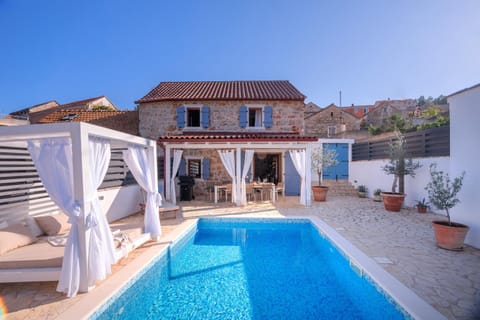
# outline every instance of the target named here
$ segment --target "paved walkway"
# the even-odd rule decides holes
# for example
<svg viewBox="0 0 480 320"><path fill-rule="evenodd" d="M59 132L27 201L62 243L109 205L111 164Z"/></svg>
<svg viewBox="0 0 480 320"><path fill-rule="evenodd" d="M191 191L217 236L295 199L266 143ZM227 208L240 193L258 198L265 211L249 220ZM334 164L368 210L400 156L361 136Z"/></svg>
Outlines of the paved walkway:
<svg viewBox="0 0 480 320"><path fill-rule="evenodd" d="M430 221L441 218L433 214L419 214L412 210L405 209L398 213L385 212L382 204L374 202L370 199L362 199L354 197L330 197L326 203L313 203L312 207L306 208L298 204L298 198L287 197L281 200L274 206L268 202L251 204L243 208L234 207L224 203L214 206L210 203L193 201L182 203L185 220L205 216L231 216L240 214L250 216L270 214L276 216L314 215L319 217L370 257L386 262L380 265L425 300L450 319L480 319L480 250L468 247L462 252L451 252L436 247ZM55 292L55 283L31 283L29 284L0 284L0 296L3 297L10 311L6 319L53 319L89 294L82 294L72 299L68 299ZM182 219L161 221L165 236L182 224ZM114 267L115 272L141 254L147 248L140 248ZM108 282L108 279L98 285Z"/></svg>

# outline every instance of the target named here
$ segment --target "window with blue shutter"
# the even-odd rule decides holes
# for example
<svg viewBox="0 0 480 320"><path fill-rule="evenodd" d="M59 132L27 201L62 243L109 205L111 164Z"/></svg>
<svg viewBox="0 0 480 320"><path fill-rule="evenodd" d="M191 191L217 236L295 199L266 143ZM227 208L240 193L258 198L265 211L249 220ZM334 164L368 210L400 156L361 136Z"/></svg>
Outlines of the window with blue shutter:
<svg viewBox="0 0 480 320"><path fill-rule="evenodd" d="M272 106L265 106L264 109L264 126L267 128L271 128L273 124L272 115L273 110Z"/></svg>
<svg viewBox="0 0 480 320"><path fill-rule="evenodd" d="M241 128L245 128L247 126L248 122L248 108L245 106L241 106L240 109L240 126Z"/></svg>
<svg viewBox="0 0 480 320"><path fill-rule="evenodd" d="M203 128L207 128L209 127L210 119L210 107L206 106L202 106L201 109L201 125Z"/></svg>
<svg viewBox="0 0 480 320"><path fill-rule="evenodd" d="M182 156L180 163L178 171L178 176L186 176L186 161Z"/></svg>
<svg viewBox="0 0 480 320"><path fill-rule="evenodd" d="M176 108L177 118L177 127L180 128L184 128L185 126L185 108L184 106L180 106Z"/></svg>
<svg viewBox="0 0 480 320"><path fill-rule="evenodd" d="M208 180L210 177L210 159L203 159L202 164L202 177L204 180Z"/></svg>

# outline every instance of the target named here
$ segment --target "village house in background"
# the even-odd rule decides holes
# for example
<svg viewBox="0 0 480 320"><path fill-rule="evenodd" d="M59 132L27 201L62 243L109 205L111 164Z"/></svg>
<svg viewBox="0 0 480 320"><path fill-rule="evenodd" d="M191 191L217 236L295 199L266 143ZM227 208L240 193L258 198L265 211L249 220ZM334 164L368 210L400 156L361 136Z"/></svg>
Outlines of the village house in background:
<svg viewBox="0 0 480 320"><path fill-rule="evenodd" d="M0 125L14 125L33 124L40 123L53 112L64 110L69 110L73 111L78 110L118 110L116 106L105 96L101 96L97 97L62 104L60 104L55 100L53 100L22 109L12 112L4 118L0 120Z"/></svg>
<svg viewBox="0 0 480 320"><path fill-rule="evenodd" d="M316 136L320 138L351 138L359 140L364 140L372 137L372 132L367 131L370 128L380 128L385 127L388 121L393 118L403 119L407 127L413 128L431 122L436 122L440 116L448 120L449 114L449 106L441 96L436 99L431 98L427 99L413 99L393 100L389 99L376 101L373 105L353 105L346 107L339 107L332 103L326 107L322 108L311 102L306 104L305 113L305 130L306 134Z"/></svg>

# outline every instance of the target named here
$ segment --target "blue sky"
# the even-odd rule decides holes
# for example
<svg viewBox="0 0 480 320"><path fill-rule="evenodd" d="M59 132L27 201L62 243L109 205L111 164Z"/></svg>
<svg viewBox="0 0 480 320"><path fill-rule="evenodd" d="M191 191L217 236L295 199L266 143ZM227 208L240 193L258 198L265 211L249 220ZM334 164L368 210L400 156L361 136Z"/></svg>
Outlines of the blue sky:
<svg viewBox="0 0 480 320"><path fill-rule="evenodd" d="M258 80L289 79L307 98L321 106L334 102L338 104L339 89L342 91L342 104L371 104L376 100L410 98L448 94L480 82L480 0L359 1L283 0L234 0L160 1L155 0L69 1L0 0L0 114L54 99L62 103L106 94L120 109L132 109L135 102L161 81L219 80Z"/></svg>

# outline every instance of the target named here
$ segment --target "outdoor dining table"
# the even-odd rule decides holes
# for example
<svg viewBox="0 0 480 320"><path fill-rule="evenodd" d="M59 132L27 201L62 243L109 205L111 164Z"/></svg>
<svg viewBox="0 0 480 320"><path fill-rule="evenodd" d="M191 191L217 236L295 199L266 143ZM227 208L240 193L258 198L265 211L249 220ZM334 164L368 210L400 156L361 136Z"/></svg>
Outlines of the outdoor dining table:
<svg viewBox="0 0 480 320"><path fill-rule="evenodd" d="M275 203L276 194L275 185L274 183L264 182L254 182L253 185L253 189L255 190L259 190L260 192L262 202L263 200L263 195L266 190L270 191L270 198L273 204L274 203Z"/></svg>
<svg viewBox="0 0 480 320"><path fill-rule="evenodd" d="M274 183L262 182L256 182L252 184L254 190L259 190L260 192L262 202L263 200L263 193L267 190L271 192L270 198L273 204L274 203L275 203L276 194L275 185ZM214 185L214 204L218 203L218 195L220 191L225 190L227 189L228 185L229 184L224 184L220 185Z"/></svg>

